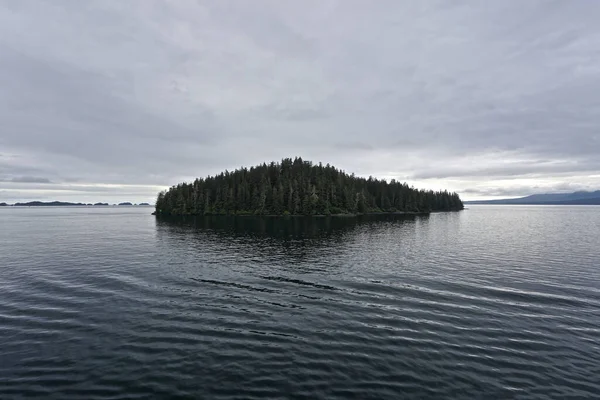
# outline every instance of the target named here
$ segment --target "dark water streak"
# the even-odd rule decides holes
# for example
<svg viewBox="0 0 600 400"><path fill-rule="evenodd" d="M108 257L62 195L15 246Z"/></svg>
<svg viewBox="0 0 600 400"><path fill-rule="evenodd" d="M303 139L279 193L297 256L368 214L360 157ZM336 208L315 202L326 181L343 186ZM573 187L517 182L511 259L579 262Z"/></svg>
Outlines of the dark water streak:
<svg viewBox="0 0 600 400"><path fill-rule="evenodd" d="M600 393L600 247L600 207L530 207L474 206L464 212L421 216L304 219L300 218L205 218L169 219L150 217L145 209L1 209L0 217L0 398L203 398L536 398L596 398Z"/></svg>

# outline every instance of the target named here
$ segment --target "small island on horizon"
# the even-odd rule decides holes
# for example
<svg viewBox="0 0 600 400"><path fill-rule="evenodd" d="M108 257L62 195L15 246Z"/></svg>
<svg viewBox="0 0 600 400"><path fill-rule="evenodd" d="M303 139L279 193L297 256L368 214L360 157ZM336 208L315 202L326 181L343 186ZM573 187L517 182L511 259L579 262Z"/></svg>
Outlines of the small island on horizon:
<svg viewBox="0 0 600 400"><path fill-rule="evenodd" d="M302 215L306 216L331 215L356 215L376 213L427 213L439 211L459 211L465 208L458 194L445 191L419 190L393 179L389 182L371 177L367 179L350 174L329 165L315 164L296 156L295 160L287 157L280 162L265 163L251 168L242 167L232 172L226 171L214 176L199 178L191 183L181 183L157 195L154 215L260 215L271 216Z"/></svg>
<svg viewBox="0 0 600 400"><path fill-rule="evenodd" d="M13 204L9 204L5 202L1 202L0 206L11 207L78 207L108 207L112 204L99 202L95 203L70 202L56 201L50 201L46 202L42 201L31 201L29 202L18 202ZM111 206L150 206L150 203L142 203L136 204L129 202L123 202L125 203L113 204Z"/></svg>

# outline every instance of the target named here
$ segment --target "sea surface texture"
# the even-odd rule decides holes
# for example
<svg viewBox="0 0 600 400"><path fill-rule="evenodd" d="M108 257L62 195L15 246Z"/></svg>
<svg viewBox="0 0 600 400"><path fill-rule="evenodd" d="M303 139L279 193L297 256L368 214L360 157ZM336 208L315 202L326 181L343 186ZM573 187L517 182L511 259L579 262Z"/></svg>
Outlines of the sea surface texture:
<svg viewBox="0 0 600 400"><path fill-rule="evenodd" d="M600 206L472 206L463 212L413 216L353 218L211 218L163 219L150 216L151 208L0 208L0 398L89 399L170 398L240 399L276 398L358 399L448 398L467 399L559 399L600 398Z"/></svg>

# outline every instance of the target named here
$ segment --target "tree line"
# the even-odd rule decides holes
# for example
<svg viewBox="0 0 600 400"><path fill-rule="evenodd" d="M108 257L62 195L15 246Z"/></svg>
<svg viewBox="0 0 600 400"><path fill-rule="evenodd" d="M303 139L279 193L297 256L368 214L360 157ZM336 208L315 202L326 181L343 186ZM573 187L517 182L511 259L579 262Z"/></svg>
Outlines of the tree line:
<svg viewBox="0 0 600 400"><path fill-rule="evenodd" d="M243 167L232 172L226 171L214 176L199 178L191 183L182 183L159 193L156 202L156 213L166 215L317 215L356 214L386 212L411 212L456 211L464 209L463 204L458 194L445 191L431 191L419 190L393 179L389 182L370 177L367 179L348 174L329 165L315 164L298 157L247 168Z"/></svg>

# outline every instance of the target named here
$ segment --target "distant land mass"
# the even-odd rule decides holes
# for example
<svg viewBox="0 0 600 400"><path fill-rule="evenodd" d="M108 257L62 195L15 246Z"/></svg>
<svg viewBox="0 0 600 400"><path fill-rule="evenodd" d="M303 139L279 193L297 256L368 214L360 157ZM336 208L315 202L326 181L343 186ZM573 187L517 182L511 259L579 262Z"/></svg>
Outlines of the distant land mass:
<svg viewBox="0 0 600 400"><path fill-rule="evenodd" d="M549 194L536 194L519 198L493 200L475 201L465 201L465 204L484 204L513 205L600 205L600 190L592 192L586 191L580 191L571 193Z"/></svg>
<svg viewBox="0 0 600 400"><path fill-rule="evenodd" d="M75 206L109 206L109 203L103 203L99 202L94 204L90 203L70 202L53 201L49 202L35 201L29 202L19 202L12 205L12 206L26 207L37 207L52 206L56 207ZM119 203L119 206L130 206L135 205L130 202ZM5 203L0 203L0 206L11 206L11 205L4 202ZM148 203L141 203L138 205L144 205L148 206Z"/></svg>
<svg viewBox="0 0 600 400"><path fill-rule="evenodd" d="M392 213L396 212L427 213L434 211L457 211L465 208L458 194L445 191L431 191L419 190L394 180L389 182L370 177L366 179L350 175L329 165L315 164L298 157L247 168L243 167L232 172L226 171L218 175L197 179L191 183L182 183L158 194L155 212L158 215L351 215L374 213Z"/></svg>
<svg viewBox="0 0 600 400"><path fill-rule="evenodd" d="M0 202L0 206L8 206L8 204L4 202L2 202L1 204Z"/></svg>
<svg viewBox="0 0 600 400"><path fill-rule="evenodd" d="M37 201L33 201L31 202L19 203L15 203L14 206L25 206L29 207L46 206L86 206L86 203L77 203L65 202L57 201L47 202Z"/></svg>

